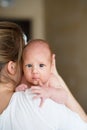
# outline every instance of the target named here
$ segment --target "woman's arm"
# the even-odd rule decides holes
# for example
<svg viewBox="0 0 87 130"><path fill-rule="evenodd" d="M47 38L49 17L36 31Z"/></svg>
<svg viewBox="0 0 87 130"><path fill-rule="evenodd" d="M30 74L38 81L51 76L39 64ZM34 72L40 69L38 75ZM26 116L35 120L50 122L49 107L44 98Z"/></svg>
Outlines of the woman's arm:
<svg viewBox="0 0 87 130"><path fill-rule="evenodd" d="M73 111L77 112L81 117L81 118L87 122L87 116L85 112L81 106L75 98L70 91L68 87L65 83L64 81L58 73L58 81L60 81L61 86L67 91L68 95L66 106L68 107Z"/></svg>
<svg viewBox="0 0 87 130"><path fill-rule="evenodd" d="M73 111L78 113L83 120L87 122L87 116L85 112L81 106L75 98L70 91L68 87L62 78L58 73L56 69L55 60L55 55L53 55L53 60L52 69L52 73L56 75L58 79L58 84L60 84L67 92L68 93L67 106L68 107Z"/></svg>

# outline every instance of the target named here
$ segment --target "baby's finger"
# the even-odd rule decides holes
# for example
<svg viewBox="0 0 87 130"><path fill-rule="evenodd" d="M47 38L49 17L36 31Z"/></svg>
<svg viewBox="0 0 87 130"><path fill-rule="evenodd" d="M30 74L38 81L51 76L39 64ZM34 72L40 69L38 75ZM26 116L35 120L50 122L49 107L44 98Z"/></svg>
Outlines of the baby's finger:
<svg viewBox="0 0 87 130"><path fill-rule="evenodd" d="M44 103L45 99L41 98L41 101L39 107L42 107Z"/></svg>
<svg viewBox="0 0 87 130"><path fill-rule="evenodd" d="M41 87L32 87L31 90L32 93L37 94L41 93Z"/></svg>
<svg viewBox="0 0 87 130"><path fill-rule="evenodd" d="M38 98L42 99L41 100L39 106L39 107L43 107L41 106L45 103L43 102L46 100L41 97L39 96L41 95L38 95L33 97L34 100Z"/></svg>
<svg viewBox="0 0 87 130"><path fill-rule="evenodd" d="M41 90L41 87L35 87L37 86L31 88L31 90L32 92L38 90L36 91Z"/></svg>
<svg viewBox="0 0 87 130"><path fill-rule="evenodd" d="M39 86L33 86L32 85L31 90L38 89L38 90L42 88Z"/></svg>
<svg viewBox="0 0 87 130"><path fill-rule="evenodd" d="M41 80L38 81L38 82L41 87L43 86L43 84Z"/></svg>
<svg viewBox="0 0 87 130"><path fill-rule="evenodd" d="M33 99L41 98L40 97L40 95L37 95L32 98Z"/></svg>

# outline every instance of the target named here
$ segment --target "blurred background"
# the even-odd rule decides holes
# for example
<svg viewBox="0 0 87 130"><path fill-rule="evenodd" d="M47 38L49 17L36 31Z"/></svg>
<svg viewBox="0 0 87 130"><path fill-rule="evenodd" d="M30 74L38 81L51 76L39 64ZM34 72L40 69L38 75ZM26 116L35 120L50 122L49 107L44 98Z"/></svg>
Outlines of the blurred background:
<svg viewBox="0 0 87 130"><path fill-rule="evenodd" d="M5 20L9 21L13 21L19 24L22 28L24 32L27 36L28 40L32 38L41 38L47 40L50 44L53 49L54 53L56 53L57 67L59 73L63 78L71 91L75 97L79 102L86 112L87 112L87 101L86 103L87 97L87 0L0 0L0 21Z"/></svg>

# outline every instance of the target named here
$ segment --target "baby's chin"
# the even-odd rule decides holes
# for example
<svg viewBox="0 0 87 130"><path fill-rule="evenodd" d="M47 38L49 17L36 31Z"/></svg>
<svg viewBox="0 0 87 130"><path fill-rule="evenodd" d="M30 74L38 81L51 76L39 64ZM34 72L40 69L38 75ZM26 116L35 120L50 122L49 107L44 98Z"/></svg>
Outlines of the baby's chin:
<svg viewBox="0 0 87 130"><path fill-rule="evenodd" d="M31 86L39 86L39 85L38 81L33 81L35 82L31 83Z"/></svg>

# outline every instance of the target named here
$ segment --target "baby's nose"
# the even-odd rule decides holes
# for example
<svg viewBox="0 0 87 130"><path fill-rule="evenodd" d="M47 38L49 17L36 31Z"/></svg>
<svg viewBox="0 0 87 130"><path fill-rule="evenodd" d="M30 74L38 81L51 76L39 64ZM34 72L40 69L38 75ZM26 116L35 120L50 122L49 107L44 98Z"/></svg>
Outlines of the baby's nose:
<svg viewBox="0 0 87 130"><path fill-rule="evenodd" d="M34 73L38 73L38 69L35 65L35 67L33 67L32 72Z"/></svg>

